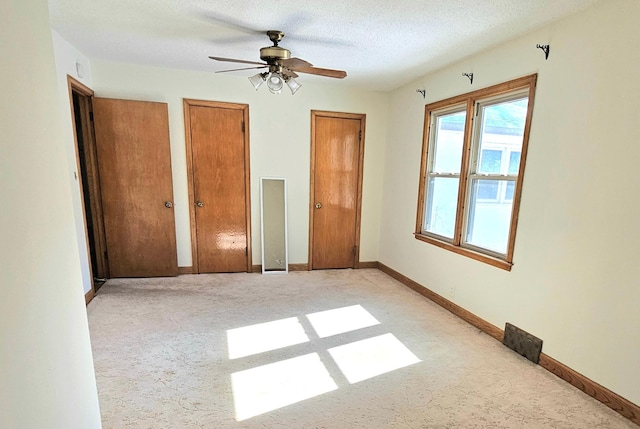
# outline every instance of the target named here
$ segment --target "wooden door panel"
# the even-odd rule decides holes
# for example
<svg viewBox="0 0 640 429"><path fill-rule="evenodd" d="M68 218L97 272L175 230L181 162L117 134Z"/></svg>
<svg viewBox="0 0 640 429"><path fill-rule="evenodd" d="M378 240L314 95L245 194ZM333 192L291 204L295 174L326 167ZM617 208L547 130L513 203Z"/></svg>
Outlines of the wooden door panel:
<svg viewBox="0 0 640 429"><path fill-rule="evenodd" d="M190 106L191 138L194 200L203 204L195 206L195 216L197 247L197 257L199 272L238 272L247 271L247 220L245 166L245 143L243 127L244 112L240 110L201 106Z"/></svg>
<svg viewBox="0 0 640 429"><path fill-rule="evenodd" d="M100 177L109 268L111 277L177 276L177 260L174 209L165 206L166 201L173 204L173 198L167 104L99 98L94 98L93 104L97 154Z"/></svg>
<svg viewBox="0 0 640 429"><path fill-rule="evenodd" d="M313 234L312 265L314 269L354 267L357 224L359 177L360 139L361 123L359 119L348 119L336 117L315 117L314 169Z"/></svg>

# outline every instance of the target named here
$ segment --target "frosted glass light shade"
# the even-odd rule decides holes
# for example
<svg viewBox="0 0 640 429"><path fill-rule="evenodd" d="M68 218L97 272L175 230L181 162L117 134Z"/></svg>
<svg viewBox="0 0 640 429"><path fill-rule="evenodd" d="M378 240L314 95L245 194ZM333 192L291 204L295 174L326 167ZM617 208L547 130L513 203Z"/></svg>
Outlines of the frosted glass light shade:
<svg viewBox="0 0 640 429"><path fill-rule="evenodd" d="M291 92L293 96L296 92L302 85L300 84L292 78L289 78L286 82Z"/></svg>
<svg viewBox="0 0 640 429"><path fill-rule="evenodd" d="M270 74L270 75L267 79L267 85L270 91L275 94L279 94L281 91L283 87L284 83L282 78L278 73L274 72Z"/></svg>
<svg viewBox="0 0 640 429"><path fill-rule="evenodd" d="M260 86L264 83L265 79L265 76L261 73L259 73L255 75L248 78L249 80L256 90L258 90Z"/></svg>

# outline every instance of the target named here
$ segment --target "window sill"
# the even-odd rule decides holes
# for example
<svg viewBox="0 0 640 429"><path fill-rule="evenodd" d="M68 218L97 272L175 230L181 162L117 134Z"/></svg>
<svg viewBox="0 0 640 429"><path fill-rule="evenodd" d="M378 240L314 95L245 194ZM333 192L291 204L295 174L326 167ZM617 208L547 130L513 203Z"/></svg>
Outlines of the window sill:
<svg viewBox="0 0 640 429"><path fill-rule="evenodd" d="M510 262L483 254L475 251L438 240L420 233L414 233L415 238L419 240L436 246L473 259L490 265L507 271L510 271L513 264Z"/></svg>

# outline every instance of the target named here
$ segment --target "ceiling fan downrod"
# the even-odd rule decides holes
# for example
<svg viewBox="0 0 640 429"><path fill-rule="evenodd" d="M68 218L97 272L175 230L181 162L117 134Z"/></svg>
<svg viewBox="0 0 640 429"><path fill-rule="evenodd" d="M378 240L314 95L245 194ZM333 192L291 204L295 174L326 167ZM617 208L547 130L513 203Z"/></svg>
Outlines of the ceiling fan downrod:
<svg viewBox="0 0 640 429"><path fill-rule="evenodd" d="M266 32L269 38L272 42L274 47L277 47L279 42L282 40L285 35L282 31L274 30L270 30Z"/></svg>

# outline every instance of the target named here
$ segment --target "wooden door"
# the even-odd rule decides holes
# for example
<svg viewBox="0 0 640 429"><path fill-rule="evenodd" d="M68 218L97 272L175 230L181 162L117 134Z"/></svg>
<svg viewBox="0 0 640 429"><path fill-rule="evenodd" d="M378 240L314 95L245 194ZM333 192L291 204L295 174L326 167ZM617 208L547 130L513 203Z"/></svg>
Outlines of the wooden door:
<svg viewBox="0 0 640 429"><path fill-rule="evenodd" d="M364 127L365 115L312 111L312 131L310 231L310 269L356 268L359 258L359 243Z"/></svg>
<svg viewBox="0 0 640 429"><path fill-rule="evenodd" d="M177 257L169 137L167 104L137 101L94 98L93 105L97 155L101 188L108 261L111 277L177 276Z"/></svg>
<svg viewBox="0 0 640 429"><path fill-rule="evenodd" d="M187 154L190 178L190 198L192 206L192 234L193 268L196 273L242 272L251 271L250 253L249 149L248 134L245 130L248 119L248 106L244 105L193 100L185 100L185 122L187 130Z"/></svg>

